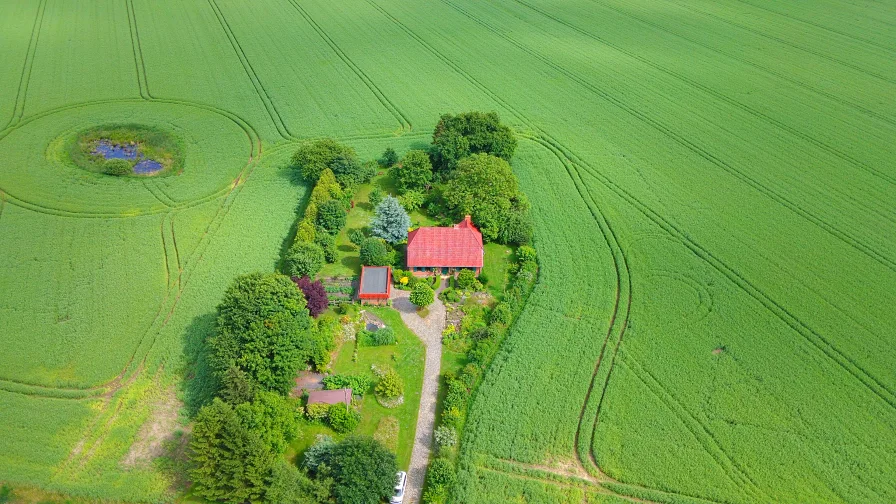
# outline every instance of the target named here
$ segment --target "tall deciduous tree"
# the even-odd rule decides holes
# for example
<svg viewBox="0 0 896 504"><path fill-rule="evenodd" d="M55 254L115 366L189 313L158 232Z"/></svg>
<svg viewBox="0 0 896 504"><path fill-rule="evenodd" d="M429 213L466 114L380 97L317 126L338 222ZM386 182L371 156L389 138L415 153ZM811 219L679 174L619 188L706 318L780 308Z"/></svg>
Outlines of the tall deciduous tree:
<svg viewBox="0 0 896 504"><path fill-rule="evenodd" d="M411 225L411 221L407 213L396 198L388 195L376 208L376 212L370 227L373 234L385 240L390 243L397 243L407 239L408 231Z"/></svg>
<svg viewBox="0 0 896 504"><path fill-rule="evenodd" d="M408 191L419 190L423 189L432 182L433 170L429 156L425 151L419 150L409 150L402 158L396 166L394 166L390 172L400 193L404 194Z"/></svg>
<svg viewBox="0 0 896 504"><path fill-rule="evenodd" d="M263 389L277 391L286 395L291 389L296 371L303 366L319 351L318 346L325 345L311 334L311 322L304 297L288 277L277 274L254 273L237 277L225 293L223 301L219 304L216 332L209 338L210 362L222 380L233 374L232 368L238 369L247 380Z"/></svg>
<svg viewBox="0 0 896 504"><path fill-rule="evenodd" d="M473 154L459 162L451 178L445 186L443 196L445 202L456 218L461 218L466 214L472 215L473 221L482 233L485 241L493 241L497 239L502 228L514 212L528 212L528 204L523 195L519 192L516 178L507 162L500 158L486 154Z"/></svg>
<svg viewBox="0 0 896 504"><path fill-rule="evenodd" d="M357 164L357 156L354 149L340 144L332 139L326 138L307 142L301 145L292 157L292 161L301 171L304 178L310 182L316 182L322 171L328 168L332 169L338 179L340 173L336 170L347 171L346 165Z"/></svg>
<svg viewBox="0 0 896 504"><path fill-rule="evenodd" d="M339 504L377 504L392 495L396 479L397 466L395 456L374 439L366 437L349 437L337 444L333 449L330 462L334 479L333 494Z"/></svg>
<svg viewBox="0 0 896 504"><path fill-rule="evenodd" d="M457 115L446 114L442 116L434 131L431 150L435 168L442 172L453 170L461 159L471 154L486 153L499 157L509 162L514 154L517 143L513 132L508 126L501 124L497 113L468 112Z"/></svg>

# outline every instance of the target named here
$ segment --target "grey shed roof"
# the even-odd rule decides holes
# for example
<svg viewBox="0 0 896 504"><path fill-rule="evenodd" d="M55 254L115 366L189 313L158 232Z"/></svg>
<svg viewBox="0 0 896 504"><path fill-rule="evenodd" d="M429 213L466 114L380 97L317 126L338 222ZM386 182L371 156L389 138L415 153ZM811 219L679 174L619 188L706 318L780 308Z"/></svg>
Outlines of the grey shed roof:
<svg viewBox="0 0 896 504"><path fill-rule="evenodd" d="M360 293L365 294L384 294L387 292L388 280L388 267L375 267L363 266L363 273L360 288Z"/></svg>

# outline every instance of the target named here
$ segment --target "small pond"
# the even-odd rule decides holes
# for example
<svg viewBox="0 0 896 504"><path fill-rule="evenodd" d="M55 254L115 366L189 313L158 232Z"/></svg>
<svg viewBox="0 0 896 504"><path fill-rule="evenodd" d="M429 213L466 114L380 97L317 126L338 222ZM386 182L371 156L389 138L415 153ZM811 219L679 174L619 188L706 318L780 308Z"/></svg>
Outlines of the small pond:
<svg viewBox="0 0 896 504"><path fill-rule="evenodd" d="M102 139L97 142L92 154L101 156L106 160L114 159L139 160L133 167L134 174L142 175L151 175L159 172L163 170L163 165L157 161L151 159L147 159L140 151L138 144L117 144L106 139Z"/></svg>

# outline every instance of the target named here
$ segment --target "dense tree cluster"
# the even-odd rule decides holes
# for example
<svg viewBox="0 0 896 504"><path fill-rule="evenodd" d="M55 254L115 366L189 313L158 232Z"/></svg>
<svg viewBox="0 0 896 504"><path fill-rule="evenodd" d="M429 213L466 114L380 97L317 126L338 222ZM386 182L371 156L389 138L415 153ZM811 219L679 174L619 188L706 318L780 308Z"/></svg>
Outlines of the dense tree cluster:
<svg viewBox="0 0 896 504"><path fill-rule="evenodd" d="M326 169L330 169L343 187L348 187L368 182L376 174L377 166L375 162L372 164L360 162L354 149L340 144L332 139L327 138L303 143L292 157L293 164L297 166L306 180L313 183L317 181L321 173Z"/></svg>
<svg viewBox="0 0 896 504"><path fill-rule="evenodd" d="M468 112L456 115L446 114L441 117L434 131L431 151L434 168L443 173L453 170L461 159L472 154L483 153L490 154L510 162L516 149L517 142L513 132L508 126L502 124L497 113Z"/></svg>
<svg viewBox="0 0 896 504"><path fill-rule="evenodd" d="M505 225L516 215L527 215L529 207L528 202L518 187L517 180L508 163L503 159L486 154L474 154L459 161L444 189L444 198L446 206L456 219L469 214L482 233L485 241L494 241L498 239Z"/></svg>

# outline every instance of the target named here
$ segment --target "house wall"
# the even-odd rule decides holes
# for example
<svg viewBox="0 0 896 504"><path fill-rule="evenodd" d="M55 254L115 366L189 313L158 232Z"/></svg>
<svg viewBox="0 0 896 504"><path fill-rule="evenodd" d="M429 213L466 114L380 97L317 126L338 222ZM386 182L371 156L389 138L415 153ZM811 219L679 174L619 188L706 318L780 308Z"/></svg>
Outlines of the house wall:
<svg viewBox="0 0 896 504"><path fill-rule="evenodd" d="M450 275L455 276L462 269L472 269L477 277L482 269L477 267L465 268L457 268L451 267L447 269L447 273L444 272L442 268L428 268L420 272L418 267L418 271L414 271L414 268L411 268L411 273L416 277L424 277L431 276L437 273L441 275Z"/></svg>

